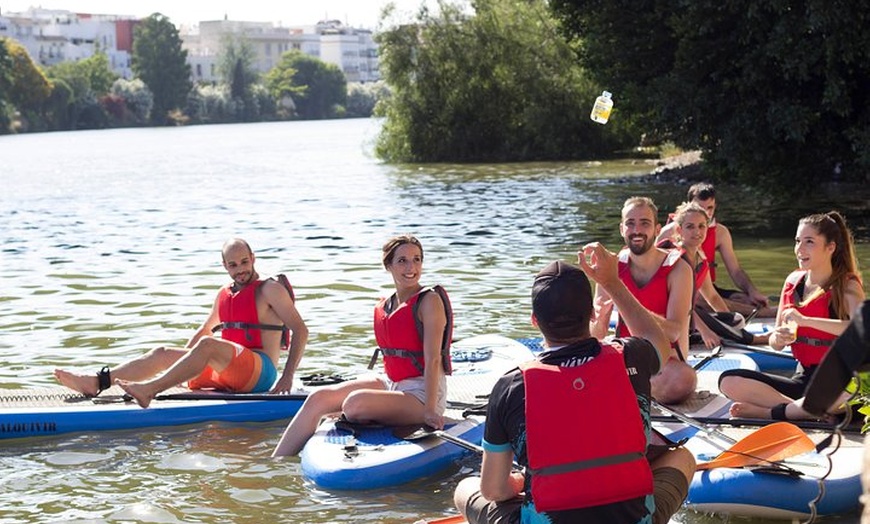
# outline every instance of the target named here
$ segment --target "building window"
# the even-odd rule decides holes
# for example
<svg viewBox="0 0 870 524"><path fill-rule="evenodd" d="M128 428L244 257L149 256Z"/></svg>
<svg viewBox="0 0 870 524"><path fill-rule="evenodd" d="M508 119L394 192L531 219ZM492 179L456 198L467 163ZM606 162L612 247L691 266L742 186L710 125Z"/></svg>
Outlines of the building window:
<svg viewBox="0 0 870 524"><path fill-rule="evenodd" d="M196 74L197 78L202 78L202 69L201 64L196 64Z"/></svg>

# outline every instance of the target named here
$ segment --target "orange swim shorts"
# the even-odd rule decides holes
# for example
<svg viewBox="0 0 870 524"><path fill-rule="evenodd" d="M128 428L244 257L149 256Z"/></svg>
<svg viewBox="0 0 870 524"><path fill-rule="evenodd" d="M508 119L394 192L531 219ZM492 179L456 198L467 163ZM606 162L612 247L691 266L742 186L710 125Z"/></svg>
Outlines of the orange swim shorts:
<svg viewBox="0 0 870 524"><path fill-rule="evenodd" d="M222 372L217 372L208 365L199 376L189 381L187 386L191 389L214 389L242 393L255 393L268 391L274 383L277 377L277 371L271 360L264 353L241 347L237 347L233 358L228 366Z"/></svg>

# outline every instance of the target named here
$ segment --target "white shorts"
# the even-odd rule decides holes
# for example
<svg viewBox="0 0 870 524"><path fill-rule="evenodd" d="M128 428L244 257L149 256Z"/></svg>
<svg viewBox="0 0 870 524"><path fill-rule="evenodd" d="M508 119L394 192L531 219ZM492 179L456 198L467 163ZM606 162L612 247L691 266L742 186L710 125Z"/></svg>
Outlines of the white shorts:
<svg viewBox="0 0 870 524"><path fill-rule="evenodd" d="M397 382L392 382L385 374L378 377L384 384L385 388L389 391L396 391L406 393L412 395L425 405L426 400L425 381L425 377L421 376L408 378ZM438 414L443 414L446 409L446 394L447 390L446 375L442 374L440 378L437 405Z"/></svg>

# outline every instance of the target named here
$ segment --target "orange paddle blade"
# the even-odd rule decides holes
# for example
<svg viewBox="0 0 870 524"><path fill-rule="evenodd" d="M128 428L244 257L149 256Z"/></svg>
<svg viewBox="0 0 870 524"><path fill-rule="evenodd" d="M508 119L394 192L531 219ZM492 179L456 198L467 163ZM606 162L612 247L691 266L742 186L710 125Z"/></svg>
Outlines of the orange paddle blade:
<svg viewBox="0 0 870 524"><path fill-rule="evenodd" d="M432 520L422 521L418 521L414 524L466 524L466 519L461 514L456 516L452 516L440 518Z"/></svg>
<svg viewBox="0 0 870 524"><path fill-rule="evenodd" d="M806 434L803 430L788 422L776 422L760 428L737 442L711 461L697 465L696 470L703 470L720 467L741 467L776 462L814 450L816 445Z"/></svg>

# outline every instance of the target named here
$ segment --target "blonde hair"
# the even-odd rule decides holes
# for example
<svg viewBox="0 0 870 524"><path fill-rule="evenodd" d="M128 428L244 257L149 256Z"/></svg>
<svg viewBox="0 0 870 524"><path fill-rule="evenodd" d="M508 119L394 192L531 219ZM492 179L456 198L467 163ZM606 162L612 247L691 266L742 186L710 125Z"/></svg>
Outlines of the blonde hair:
<svg viewBox="0 0 870 524"><path fill-rule="evenodd" d="M681 203L676 209L673 216L673 219L681 228L689 213L698 213L703 215L708 224L710 219L705 209L697 203L693 201ZM676 242L679 243L682 241L681 235L675 234Z"/></svg>

